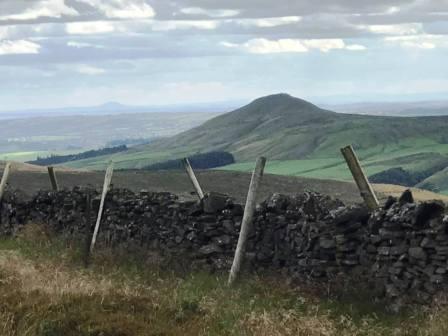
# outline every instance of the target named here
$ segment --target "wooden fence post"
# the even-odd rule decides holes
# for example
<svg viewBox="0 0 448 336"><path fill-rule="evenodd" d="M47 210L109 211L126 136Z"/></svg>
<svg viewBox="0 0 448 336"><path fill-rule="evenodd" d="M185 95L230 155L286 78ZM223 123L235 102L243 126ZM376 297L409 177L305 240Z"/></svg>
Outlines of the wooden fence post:
<svg viewBox="0 0 448 336"><path fill-rule="evenodd" d="M102 216L105 200L107 193L108 193L113 173L113 166L114 166L113 162L111 162L108 167L106 171L103 188L98 214L90 246L90 252L92 252L94 248L96 241Z"/></svg>
<svg viewBox="0 0 448 336"><path fill-rule="evenodd" d="M366 176L354 151L351 145L341 149L342 154L344 157L354 179L357 185L361 195L365 203L370 210L374 210L379 207L379 203L374 191Z"/></svg>
<svg viewBox="0 0 448 336"><path fill-rule="evenodd" d="M256 205L256 199L257 193L263 174L267 158L261 157L257 159L255 168L253 172L250 184L246 202L237 245L233 262L228 280L228 285L232 285L239 275L245 252L246 244Z"/></svg>
<svg viewBox="0 0 448 336"><path fill-rule="evenodd" d="M51 184L53 191L59 191L59 188L55 172L53 166L48 166L47 168Z"/></svg>
<svg viewBox="0 0 448 336"><path fill-rule="evenodd" d="M4 193L9 177L11 169L11 162L7 162L5 165L5 166L0 184L0 203L2 199L4 194Z"/></svg>
<svg viewBox="0 0 448 336"><path fill-rule="evenodd" d="M204 197L204 193L196 177L188 158L184 158L182 161L183 164L186 171L195 190L200 200L202 200Z"/></svg>

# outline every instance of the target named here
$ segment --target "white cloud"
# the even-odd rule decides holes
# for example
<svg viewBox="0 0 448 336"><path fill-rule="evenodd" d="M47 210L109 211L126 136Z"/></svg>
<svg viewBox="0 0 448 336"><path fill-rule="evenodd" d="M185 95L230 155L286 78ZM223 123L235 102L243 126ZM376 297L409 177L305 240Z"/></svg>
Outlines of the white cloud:
<svg viewBox="0 0 448 336"><path fill-rule="evenodd" d="M287 25L295 23L300 22L302 18L298 16L286 16L284 17L261 18L259 19L243 19L235 20L237 23L243 26L249 27L253 26L261 28L269 28L278 26Z"/></svg>
<svg viewBox="0 0 448 336"><path fill-rule="evenodd" d="M220 18L232 17L237 16L240 12L239 10L227 9L217 9L213 10L209 9L205 9L198 7L190 7L186 8L182 8L180 11L181 13L189 15L203 15L211 17Z"/></svg>
<svg viewBox="0 0 448 336"><path fill-rule="evenodd" d="M347 50L354 51L363 51L368 49L366 47L362 45L355 44L353 45L347 45L346 48Z"/></svg>
<svg viewBox="0 0 448 336"><path fill-rule="evenodd" d="M66 24L66 32L69 34L99 34L115 32L116 28L112 22L102 21L92 21L90 22L72 22Z"/></svg>
<svg viewBox="0 0 448 336"><path fill-rule="evenodd" d="M366 16L373 17L374 17L393 16L402 11L402 8L395 6L391 6L385 10L378 12L372 12L365 14ZM361 16L361 14L360 14L352 14L350 15Z"/></svg>
<svg viewBox="0 0 448 336"><path fill-rule="evenodd" d="M396 6L392 6L388 8L386 12L388 14L395 14L401 11L402 10L398 7Z"/></svg>
<svg viewBox="0 0 448 336"><path fill-rule="evenodd" d="M305 46L301 40L291 39L269 40L262 38L258 38L256 39L252 39L242 45L248 52L258 54L281 53L289 52L290 53L294 52L296 53L309 51L309 49Z"/></svg>
<svg viewBox="0 0 448 336"><path fill-rule="evenodd" d="M21 13L5 15L0 15L0 21L11 20L33 20L37 19L41 17L48 17L59 18L63 16L75 16L80 15L74 8L70 7L65 4L64 0L42 0L34 3L34 5Z"/></svg>
<svg viewBox="0 0 448 336"><path fill-rule="evenodd" d="M412 23L408 24L384 25L373 25L361 26L361 29L366 30L370 32L375 34L390 35L408 35L417 34L423 31L422 24L420 23Z"/></svg>
<svg viewBox="0 0 448 336"><path fill-rule="evenodd" d="M104 69L96 67L83 64L78 66L75 69L75 71L81 74L90 75L92 75L91 76L104 74L106 72Z"/></svg>
<svg viewBox="0 0 448 336"><path fill-rule="evenodd" d="M140 19L151 18L155 16L155 13L152 7L143 0L78 0L88 4L91 6L97 8L101 12L108 18L131 19Z"/></svg>
<svg viewBox="0 0 448 336"><path fill-rule="evenodd" d="M3 40L5 41L0 41L0 55L19 54L38 54L41 47L40 45L29 41L23 40L18 40L14 41L8 40Z"/></svg>
<svg viewBox="0 0 448 336"><path fill-rule="evenodd" d="M74 41L69 41L68 43L67 41L67 46L80 49L83 48L101 48L101 46L95 45L90 43Z"/></svg>
<svg viewBox="0 0 448 336"><path fill-rule="evenodd" d="M250 53L259 54L284 53L304 53L313 50L318 50L322 52L328 52L332 50L343 49L354 51L366 50L366 48L361 45L346 45L342 39L288 39L270 40L262 38L256 38L248 41L242 44L238 44L227 42L221 42L222 46L230 48L242 48Z"/></svg>
<svg viewBox="0 0 448 336"><path fill-rule="evenodd" d="M225 41L223 41L219 43L221 44L219 45L229 48L236 48L241 46L238 44Z"/></svg>
<svg viewBox="0 0 448 336"><path fill-rule="evenodd" d="M422 34L420 35L400 36L396 36L386 37L385 40L387 42L397 44L402 47L406 48L429 49L434 49L440 47L448 47L448 36L438 35Z"/></svg>
<svg viewBox="0 0 448 336"><path fill-rule="evenodd" d="M313 39L311 40L303 40L304 45L309 48L312 49L317 49L323 52L327 52L334 49L343 49L346 47L345 42L341 39Z"/></svg>
<svg viewBox="0 0 448 336"><path fill-rule="evenodd" d="M217 28L219 24L217 21L209 20L173 20L169 21L155 21L151 24L154 31L169 31L173 30L192 29L212 30Z"/></svg>

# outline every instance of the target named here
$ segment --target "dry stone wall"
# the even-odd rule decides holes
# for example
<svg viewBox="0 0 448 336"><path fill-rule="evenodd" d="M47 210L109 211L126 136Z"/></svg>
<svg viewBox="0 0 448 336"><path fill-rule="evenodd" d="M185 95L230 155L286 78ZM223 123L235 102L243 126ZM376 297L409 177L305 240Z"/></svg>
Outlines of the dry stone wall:
<svg viewBox="0 0 448 336"><path fill-rule="evenodd" d="M306 192L295 196L273 195L257 207L247 246L246 260L253 270L281 270L293 278L309 277L324 280L340 274L361 276L374 289L376 297L386 297L394 301L397 307L409 302L427 303L448 284L448 222L443 204L437 202L415 203L409 191L398 200L390 198L383 208L370 214L364 206L346 206L341 202L313 192ZM184 259L191 265L212 270L228 270L231 264L243 215L243 207L224 195L210 193L203 202L183 202L170 193L155 193L144 191L136 194L125 189L112 189L107 198L98 243L103 246L156 251L162 255L174 255ZM55 231L64 235L85 235L89 230L86 226L86 195L89 191L93 196L92 224L99 205L99 195L96 191L77 188L58 192L42 191L27 201L18 191L9 191L2 202L1 213L0 235L7 236L16 235L23 225L32 222L46 223Z"/></svg>

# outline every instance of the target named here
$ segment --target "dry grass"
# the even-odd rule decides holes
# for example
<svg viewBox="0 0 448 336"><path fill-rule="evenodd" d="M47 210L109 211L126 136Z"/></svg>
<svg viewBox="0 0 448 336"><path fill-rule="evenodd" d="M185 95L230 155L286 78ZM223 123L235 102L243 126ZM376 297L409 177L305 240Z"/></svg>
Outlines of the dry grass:
<svg viewBox="0 0 448 336"><path fill-rule="evenodd" d="M225 276L196 273L182 276L159 271L141 260L118 260L115 254L105 253L93 260L90 268L86 270L80 265L78 250L71 245L53 240L48 232L37 226L30 226L18 240L0 240L0 336L57 336L85 335L94 336L185 335L242 335L279 336L283 335L316 336L350 335L439 336L448 334L448 311L443 308L433 309L427 313L416 311L402 315L391 315L384 311L384 307L371 304L363 298L331 300L318 294L313 290L292 288L278 279L249 277L242 281L234 288L227 288Z"/></svg>
<svg viewBox="0 0 448 336"><path fill-rule="evenodd" d="M386 184L374 184L373 186L376 192L380 193L383 197L390 196L398 197L407 189L411 190L416 201L423 201L440 200L448 204L448 196L436 193L430 191L417 188L410 188L396 185Z"/></svg>
<svg viewBox="0 0 448 336"><path fill-rule="evenodd" d="M45 173L47 172L47 168L46 167L25 163L12 161L12 167L13 171L30 172L41 172ZM71 168L65 167L58 167L58 171L76 172L77 170ZM3 170L6 164L6 161L1 161L0 159L0 170Z"/></svg>
<svg viewBox="0 0 448 336"><path fill-rule="evenodd" d="M262 336L322 336L337 335L337 329L334 322L327 316L322 315L316 316L304 316L294 311L287 311L269 312L271 313L265 312L259 313L250 313L245 319L242 324L245 330L250 334Z"/></svg>
<svg viewBox="0 0 448 336"><path fill-rule="evenodd" d="M149 335L155 335L164 330L174 318L175 312L171 310L170 297L166 291L170 286L162 286L159 282L153 287L124 277L120 279L113 274L96 274L92 271L85 271L75 268L71 269L62 263L31 260L24 257L16 251L2 251L0 255L0 294L2 298L0 305L4 324L0 326L0 335ZM172 331L165 334L175 336L177 329L174 325Z"/></svg>
<svg viewBox="0 0 448 336"><path fill-rule="evenodd" d="M294 310L257 313L252 313L247 316L242 325L248 335L271 336L334 336L338 335L343 336L379 336L383 335L402 336L414 335L419 336L444 336L448 335L448 311L445 307L444 309L438 309L427 315L424 320L415 320L411 318L404 320L398 325L393 327L383 324L381 320L373 316L366 317L355 323L351 316L343 315L336 317L330 311L307 315L299 314Z"/></svg>

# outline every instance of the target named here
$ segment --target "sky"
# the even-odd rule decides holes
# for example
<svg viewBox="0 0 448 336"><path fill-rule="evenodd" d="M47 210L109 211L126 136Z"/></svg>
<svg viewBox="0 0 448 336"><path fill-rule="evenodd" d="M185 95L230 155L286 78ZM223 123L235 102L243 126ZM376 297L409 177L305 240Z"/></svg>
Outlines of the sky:
<svg viewBox="0 0 448 336"><path fill-rule="evenodd" d="M448 98L448 0L215 0L0 0L0 111L27 109L98 105L112 101L130 105L163 105L245 100L282 91L315 102L338 103L377 101L439 100Z"/></svg>

